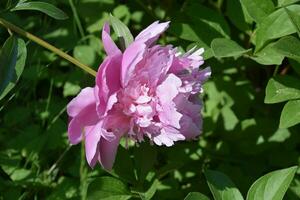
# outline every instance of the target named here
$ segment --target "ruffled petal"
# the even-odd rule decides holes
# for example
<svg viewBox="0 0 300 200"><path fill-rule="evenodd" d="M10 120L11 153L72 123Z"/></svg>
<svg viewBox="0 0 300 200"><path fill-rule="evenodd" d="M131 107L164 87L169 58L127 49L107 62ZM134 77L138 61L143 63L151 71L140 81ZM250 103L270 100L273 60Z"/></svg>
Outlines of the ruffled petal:
<svg viewBox="0 0 300 200"><path fill-rule="evenodd" d="M103 45L107 55L111 55L120 54L121 52L114 42L110 36L110 28L108 23L106 23L108 22L104 23L102 31L102 39Z"/></svg>
<svg viewBox="0 0 300 200"><path fill-rule="evenodd" d="M139 41L135 42L134 42L131 44L129 46L125 51L123 55L122 64L121 77L121 81L123 88L127 85L129 81L132 77L134 73L134 71L138 63L143 59L145 51L146 51L146 46L143 42Z"/></svg>
<svg viewBox="0 0 300 200"><path fill-rule="evenodd" d="M104 61L99 68L96 79L96 83L95 94L97 95L96 99L97 103L97 110L99 115L102 116L105 111L108 100L112 94L116 92L121 88L120 77L121 64L122 58L122 54L116 54L113 56L108 56Z"/></svg>
<svg viewBox="0 0 300 200"><path fill-rule="evenodd" d="M162 128L160 133L159 134L154 136L153 139L154 143L160 146L163 145L165 145L169 147L175 144L173 143L180 140L185 140L185 138L177 129L167 126Z"/></svg>
<svg viewBox="0 0 300 200"><path fill-rule="evenodd" d="M169 23L171 22L158 23L160 22L156 21L155 22L148 26L148 27L138 34L139 35L135 38L136 42L137 40L141 40L145 42L148 45L150 45L155 42L158 38L169 26Z"/></svg>
<svg viewBox="0 0 300 200"><path fill-rule="evenodd" d="M94 94L94 88L89 87L85 87L87 88L82 89L80 93L74 98L71 101L67 106L67 112L70 117L74 117L77 115L84 109L88 106L95 103L96 101Z"/></svg>
<svg viewBox="0 0 300 200"><path fill-rule="evenodd" d="M71 144L78 144L82 139L83 132L85 127L87 126L91 126L95 124L96 124L99 119L96 110L96 105L95 103L86 107L77 115L73 118L71 120L68 126L68 137Z"/></svg>

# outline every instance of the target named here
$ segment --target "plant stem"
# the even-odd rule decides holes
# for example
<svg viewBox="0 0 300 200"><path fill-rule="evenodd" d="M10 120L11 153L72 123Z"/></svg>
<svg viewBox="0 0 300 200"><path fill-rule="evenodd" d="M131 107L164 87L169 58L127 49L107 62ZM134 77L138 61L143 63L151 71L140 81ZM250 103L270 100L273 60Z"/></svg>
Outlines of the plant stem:
<svg viewBox="0 0 300 200"><path fill-rule="evenodd" d="M69 0L69 3L70 5L74 16L75 22L76 23L80 34L82 38L85 37L84 31L82 26L77 12L76 7L74 4L73 0Z"/></svg>
<svg viewBox="0 0 300 200"><path fill-rule="evenodd" d="M86 167L85 150L84 152L85 146L84 142L82 142L81 147L81 154L80 165L80 169L79 174L80 172L80 192L81 200L86 200L87 183L87 172L88 172Z"/></svg>
<svg viewBox="0 0 300 200"><path fill-rule="evenodd" d="M0 18L0 25L1 25L12 31L13 31L29 39L49 50L53 52L63 58L67 60L95 77L96 75L96 71L89 67L85 65L76 59L57 48L41 39L34 35L26 31L7 21L2 18Z"/></svg>

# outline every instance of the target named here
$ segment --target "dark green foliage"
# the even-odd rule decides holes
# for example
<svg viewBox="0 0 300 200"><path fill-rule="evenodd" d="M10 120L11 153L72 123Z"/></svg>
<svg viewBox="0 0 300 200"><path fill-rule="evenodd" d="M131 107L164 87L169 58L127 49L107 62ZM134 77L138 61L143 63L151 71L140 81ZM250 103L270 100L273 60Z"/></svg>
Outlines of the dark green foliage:
<svg viewBox="0 0 300 200"><path fill-rule="evenodd" d="M204 85L203 122L203 132L198 141L180 142L170 148L151 146L148 141L137 146L130 145L129 149L125 149L126 143L122 140L112 172L106 172L98 165L92 170L87 164L82 145L70 146L67 137L67 124L66 105L81 88L94 85L94 78L51 52L16 34L11 35L4 27L0 28L0 199L100 199L113 200L117 199L202 200L279 200L283 199L296 200L300 198L300 168L290 166L299 166L300 156L300 44L299 40L300 14L300 2L296 0L157 0L151 1L135 0L0 0L0 17L5 19L46 40L96 70L105 56L100 37L103 23L108 20L113 24L112 31L114 41L122 38L118 45L124 47L130 43L135 35L155 20L171 21L169 30L161 36L160 44L172 44L183 50L187 50L195 46L204 48L205 66L212 66L212 78ZM131 33L123 26L122 22L127 25Z"/></svg>

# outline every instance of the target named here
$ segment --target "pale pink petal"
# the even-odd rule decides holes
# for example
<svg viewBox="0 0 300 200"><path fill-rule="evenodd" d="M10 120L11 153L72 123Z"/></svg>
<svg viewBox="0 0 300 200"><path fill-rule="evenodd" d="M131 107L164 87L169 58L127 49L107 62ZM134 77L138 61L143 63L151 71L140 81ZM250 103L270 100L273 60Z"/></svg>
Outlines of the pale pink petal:
<svg viewBox="0 0 300 200"><path fill-rule="evenodd" d="M95 103L96 100L94 94L94 88L89 87L85 87L87 88L82 89L80 93L74 98L71 101L67 106L67 112L70 117L74 117L80 113L86 107L90 105Z"/></svg>
<svg viewBox="0 0 300 200"><path fill-rule="evenodd" d="M114 163L120 139L118 136L117 138L111 141L107 141L105 138L101 138L100 140L99 147L99 161L103 167L104 168L107 170L111 170L113 166L113 162Z"/></svg>
<svg viewBox="0 0 300 200"><path fill-rule="evenodd" d="M154 87L158 84L164 79L172 64L175 53L170 46L165 47L155 46L154 45L149 53L149 55L147 55L147 59L144 64L140 71L144 71L147 72L147 78L149 82L149 87Z"/></svg>
<svg viewBox="0 0 300 200"><path fill-rule="evenodd" d="M96 124L99 119L96 110L96 104L91 104L83 109L80 113L73 118L71 120L68 126L68 134L69 140L71 144L75 144L79 143L82 139L82 136L85 126L91 126L95 124Z"/></svg>
<svg viewBox="0 0 300 200"><path fill-rule="evenodd" d="M107 103L108 100L111 95L116 92L121 88L120 79L120 73L122 57L122 54L116 54L113 56L108 56L104 61L99 68L96 79L96 83L97 87L95 87L95 94L98 96L96 97L97 103L97 110L100 116L101 115L105 112L105 111Z"/></svg>
<svg viewBox="0 0 300 200"><path fill-rule="evenodd" d="M136 36L135 40L143 40L146 44L150 45L157 40L160 35L169 27L169 23L171 22L158 23L160 22L156 21L150 25L140 33Z"/></svg>
<svg viewBox="0 0 300 200"><path fill-rule="evenodd" d="M114 42L110 36L110 28L108 23L106 22L103 27L102 32L102 39L103 45L107 55L109 55L120 54L121 52Z"/></svg>
<svg viewBox="0 0 300 200"><path fill-rule="evenodd" d="M181 78L179 78L173 74L168 74L166 78L157 88L156 93L162 105L163 104L167 104L173 100L179 92L178 90L182 83L180 79Z"/></svg>
<svg viewBox="0 0 300 200"><path fill-rule="evenodd" d="M85 144L86 156L88 163L91 167L94 167L98 158L98 147L101 136L101 132L102 122L98 122L95 126L87 127L86 128Z"/></svg>
<svg viewBox="0 0 300 200"><path fill-rule="evenodd" d="M181 140L185 140L185 138L177 129L170 127L166 126L161 129L161 133L157 135L156 134L153 138L154 143L160 146L162 145L171 146L175 143L174 142Z"/></svg>
<svg viewBox="0 0 300 200"><path fill-rule="evenodd" d="M142 42L133 42L133 43L129 45L129 46L125 51L123 55L122 63L121 78L121 82L123 87L125 87L128 83L129 81L132 77L134 73L134 71L137 65L143 58L144 54L146 50L146 45Z"/></svg>

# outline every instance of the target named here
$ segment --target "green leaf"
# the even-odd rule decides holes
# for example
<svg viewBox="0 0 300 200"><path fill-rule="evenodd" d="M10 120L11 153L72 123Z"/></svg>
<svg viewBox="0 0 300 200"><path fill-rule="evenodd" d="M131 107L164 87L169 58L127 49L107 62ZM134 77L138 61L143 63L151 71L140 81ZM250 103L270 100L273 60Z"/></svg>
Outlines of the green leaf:
<svg viewBox="0 0 300 200"><path fill-rule="evenodd" d="M142 200L148 200L152 199L152 198L155 194L158 187L160 183L158 179L155 179L150 187L146 192L142 193L139 192L139 195Z"/></svg>
<svg viewBox="0 0 300 200"><path fill-rule="evenodd" d="M240 192L236 187L232 181L224 174L218 171L210 170L206 170L204 173L207 180L208 185L212 193L215 200L243 200L243 198Z"/></svg>
<svg viewBox="0 0 300 200"><path fill-rule="evenodd" d="M300 20L298 15L297 17L297 14L285 7L284 8L285 12L287 13L290 20L294 26L297 31L299 38L300 36Z"/></svg>
<svg viewBox="0 0 300 200"><path fill-rule="evenodd" d="M0 54L0 100L6 96L11 89L15 86L21 75L23 71L25 65L27 53L25 42L21 39L14 36L11 36L11 37L7 39L2 48Z"/></svg>
<svg viewBox="0 0 300 200"><path fill-rule="evenodd" d="M293 4L300 1L300 0L278 0L278 6L280 7L288 5Z"/></svg>
<svg viewBox="0 0 300 200"><path fill-rule="evenodd" d="M96 52L91 46L87 45L79 45L75 47L73 53L75 58L81 62L89 66L93 66L94 62L95 64L96 56Z"/></svg>
<svg viewBox="0 0 300 200"><path fill-rule="evenodd" d="M78 94L81 89L81 87L77 84L72 83L70 82L66 82L64 85L63 92L63 96L65 97L69 96L73 96L77 94Z"/></svg>
<svg viewBox="0 0 300 200"><path fill-rule="evenodd" d="M297 31L295 27L289 18L289 17L284 8L282 8L277 10L265 18L260 24L256 32L256 51L259 51L264 45L267 41L278 38L295 33ZM300 13L300 5L292 5L287 7L289 10L293 12L293 13ZM300 15L298 14L297 15L297 17L300 17Z"/></svg>
<svg viewBox="0 0 300 200"><path fill-rule="evenodd" d="M27 10L34 10L39 11L55 19L60 20L64 20L68 18L68 17L63 11L51 4L43 2L39 2L35 1L37 2L21 2L16 5L17 6L10 10L12 11Z"/></svg>
<svg viewBox="0 0 300 200"><path fill-rule="evenodd" d="M249 14L253 20L259 23L260 22L271 13L275 10L275 7L272 1L273 0L240 0Z"/></svg>
<svg viewBox="0 0 300 200"><path fill-rule="evenodd" d="M280 118L280 123L279 127L282 128L288 128L293 126L299 123L300 123L300 100L291 100L293 101L288 101L285 105L282 111Z"/></svg>
<svg viewBox="0 0 300 200"><path fill-rule="evenodd" d="M271 43L269 44L258 52L257 52L253 55L255 56L249 57L254 60L258 63L264 65L278 65L282 64L282 62L284 58L284 56L277 51L274 46L275 43Z"/></svg>
<svg viewBox="0 0 300 200"><path fill-rule="evenodd" d="M184 200L208 200L210 199L206 196L198 192L190 192L185 198Z"/></svg>
<svg viewBox="0 0 300 200"><path fill-rule="evenodd" d="M126 200L130 198L131 198L130 191L129 193L128 189L125 184L121 181L115 178L109 177L99 177L101 178L97 178L89 184L87 192L87 199L90 200L98 199L101 200Z"/></svg>
<svg viewBox="0 0 300 200"><path fill-rule="evenodd" d="M272 78L269 81L266 88L266 95L264 101L266 103L277 103L289 100L296 99L300 98L300 83L298 79L292 77L285 75L287 76L280 76Z"/></svg>
<svg viewBox="0 0 300 200"><path fill-rule="evenodd" d="M117 18L112 15L110 15L110 22L114 30L117 35L120 42L121 48L123 50L129 46L133 41L134 40L132 35L130 31L126 25Z"/></svg>
<svg viewBox="0 0 300 200"><path fill-rule="evenodd" d="M249 51L251 49L247 50L243 48L235 42L229 39L223 38L217 38L212 41L211 46L213 53L215 56L216 57L222 58L223 57L229 57L240 56Z"/></svg>
<svg viewBox="0 0 300 200"><path fill-rule="evenodd" d="M282 200L296 172L298 167L295 166L290 168L274 171L263 176L254 182L250 188L247 195L247 200Z"/></svg>
<svg viewBox="0 0 300 200"><path fill-rule="evenodd" d="M217 12L207 7L202 5L200 2L194 1L187 1L187 2L184 8L184 12L189 16L191 21L197 26L199 26L207 32L211 33L213 32L217 32L222 37L230 38L229 37L230 33L230 29L224 17Z"/></svg>
<svg viewBox="0 0 300 200"><path fill-rule="evenodd" d="M292 36L287 36L282 38L277 42L276 42L274 46L277 52L284 56L289 57L287 58L297 59L295 60L300 59L300 40Z"/></svg>

